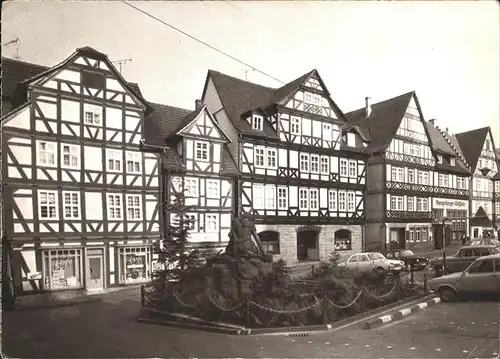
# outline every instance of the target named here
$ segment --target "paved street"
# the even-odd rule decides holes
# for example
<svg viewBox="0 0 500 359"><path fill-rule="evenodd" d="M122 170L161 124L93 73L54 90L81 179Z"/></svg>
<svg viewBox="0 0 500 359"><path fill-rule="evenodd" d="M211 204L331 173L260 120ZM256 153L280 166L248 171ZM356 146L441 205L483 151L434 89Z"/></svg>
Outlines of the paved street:
<svg viewBox="0 0 500 359"><path fill-rule="evenodd" d="M83 357L91 358L106 357L281 357L366 358L464 358L489 357L498 352L498 321L500 317L500 306L494 302L439 304L398 322L373 330L362 329L362 322L332 332L311 334L307 337L291 338L287 336L231 336L142 324L135 322L139 308L139 290L133 289L105 295L102 303L85 304L77 306L28 311L8 312L3 313L3 352L9 356L25 358L62 357L66 358Z"/></svg>

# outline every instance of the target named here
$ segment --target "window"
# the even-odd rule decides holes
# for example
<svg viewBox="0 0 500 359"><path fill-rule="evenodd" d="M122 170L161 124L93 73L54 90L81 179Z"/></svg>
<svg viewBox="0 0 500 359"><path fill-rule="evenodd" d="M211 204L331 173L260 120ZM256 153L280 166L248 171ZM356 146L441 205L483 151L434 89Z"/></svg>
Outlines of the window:
<svg viewBox="0 0 500 359"><path fill-rule="evenodd" d="M39 219L58 219L57 200L58 196L57 195L57 191L40 190L38 191L39 213Z"/></svg>
<svg viewBox="0 0 500 359"><path fill-rule="evenodd" d="M264 251L271 254L280 254L280 252L279 233L274 231L264 231L258 234L258 235Z"/></svg>
<svg viewBox="0 0 500 359"><path fill-rule="evenodd" d="M81 282L80 273L82 272L81 263L81 249L66 249L64 250L49 250L43 251L43 265L44 287L46 290L65 288L74 288L81 287Z"/></svg>
<svg viewBox="0 0 500 359"><path fill-rule="evenodd" d="M483 261L478 261L473 264L468 272L469 273L473 274L474 273L493 273L494 271L493 260L481 260Z"/></svg>
<svg viewBox="0 0 500 359"><path fill-rule="evenodd" d="M311 172L314 173L319 173L319 156L314 154L311 154L310 158L311 160Z"/></svg>
<svg viewBox="0 0 500 359"><path fill-rule="evenodd" d="M206 142L197 141L196 144L196 160L203 161L208 161L208 143Z"/></svg>
<svg viewBox="0 0 500 359"><path fill-rule="evenodd" d="M107 204L108 212L108 219L114 220L118 220L122 219L121 195L115 194L108 194L108 200Z"/></svg>
<svg viewBox="0 0 500 359"><path fill-rule="evenodd" d="M268 168L273 169L275 169L277 166L277 153L275 149L269 149L268 147L267 152L267 164Z"/></svg>
<svg viewBox="0 0 500 359"><path fill-rule="evenodd" d="M205 216L205 222L206 220L205 227L205 232L218 232L218 215L216 214L208 214L206 215Z"/></svg>
<svg viewBox="0 0 500 359"><path fill-rule="evenodd" d="M403 202L404 197L402 196L391 196L391 210L399 211L403 211L404 209L404 204L403 206L404 200Z"/></svg>
<svg viewBox="0 0 500 359"><path fill-rule="evenodd" d="M322 156L321 159L321 174L329 174L329 157L326 157Z"/></svg>
<svg viewBox="0 0 500 359"><path fill-rule="evenodd" d="M300 133L300 126L301 122L300 118L296 117L292 117L291 120L291 125L290 130L291 134L299 135Z"/></svg>
<svg viewBox="0 0 500 359"><path fill-rule="evenodd" d="M219 181L217 180L207 180L207 198L215 198L219 199Z"/></svg>
<svg viewBox="0 0 500 359"><path fill-rule="evenodd" d="M80 167L79 164L79 150L80 150L79 146L74 145L62 144L62 151L63 155L62 162L62 167L65 168L73 168L77 169Z"/></svg>
<svg viewBox="0 0 500 359"><path fill-rule="evenodd" d="M411 183L415 183L415 179L414 170L412 169L408 169L408 182Z"/></svg>
<svg viewBox="0 0 500 359"><path fill-rule="evenodd" d="M329 202L329 210L332 211L336 211L337 209L337 192L335 191L330 191L328 200Z"/></svg>
<svg viewBox="0 0 500 359"><path fill-rule="evenodd" d="M353 250L352 249L351 237L351 233L349 230L341 229L342 230L337 230L334 235L334 245L335 251ZM353 261L357 261L357 258L356 260Z"/></svg>
<svg viewBox="0 0 500 359"><path fill-rule="evenodd" d="M355 210L355 194L352 192L348 192L347 195L347 201L348 209L346 209L350 212L354 212Z"/></svg>
<svg viewBox="0 0 500 359"><path fill-rule="evenodd" d="M124 248L119 248L119 277L121 283L131 283L148 281L150 277L151 248L147 247L126 247Z"/></svg>
<svg viewBox="0 0 500 359"><path fill-rule="evenodd" d="M408 197L407 200L407 211L409 212L414 211L414 198L412 197Z"/></svg>
<svg viewBox="0 0 500 359"><path fill-rule="evenodd" d="M184 191L186 192L187 196L194 197L198 197L198 179L194 178L186 178L184 181Z"/></svg>
<svg viewBox="0 0 500 359"><path fill-rule="evenodd" d="M318 193L318 189L310 189L310 209L313 210L318 210L319 208Z"/></svg>
<svg viewBox="0 0 500 359"><path fill-rule="evenodd" d="M140 173L140 171L141 153L132 152L128 152L126 153L127 159L127 173Z"/></svg>
<svg viewBox="0 0 500 359"><path fill-rule="evenodd" d="M278 187L278 209L285 209L285 211L288 207L288 188L286 187Z"/></svg>
<svg viewBox="0 0 500 359"><path fill-rule="evenodd" d="M57 167L56 160L56 144L51 142L43 141L37 141L38 160L38 164L44 166Z"/></svg>
<svg viewBox="0 0 500 359"><path fill-rule="evenodd" d="M84 105L84 123L87 125L101 126L102 122L101 120L102 116L102 107L97 105L85 104Z"/></svg>
<svg viewBox="0 0 500 359"><path fill-rule="evenodd" d="M451 166L455 166L456 162L455 164L455 158L451 158L450 160L450 164Z"/></svg>
<svg viewBox="0 0 500 359"><path fill-rule="evenodd" d="M392 167L391 172L391 180L393 181L404 182L404 169L402 168L396 167Z"/></svg>
<svg viewBox="0 0 500 359"><path fill-rule="evenodd" d="M343 159L340 159L340 175L343 176L347 176L347 160Z"/></svg>
<svg viewBox="0 0 500 359"><path fill-rule="evenodd" d="M197 226L197 222L196 215L187 214L189 215L185 215L185 219L190 222L189 223L188 226L189 230L196 231L198 231Z"/></svg>
<svg viewBox="0 0 500 359"><path fill-rule="evenodd" d="M127 219L132 220L138 220L142 219L141 210L141 200L140 195L127 195Z"/></svg>
<svg viewBox="0 0 500 359"><path fill-rule="evenodd" d="M63 191L64 216L65 219L80 219L80 192L75 192Z"/></svg>
<svg viewBox="0 0 500 359"><path fill-rule="evenodd" d="M118 150L112 150L108 149L107 151L107 155L108 171L113 172L120 172L121 170L122 156L122 151Z"/></svg>
<svg viewBox="0 0 500 359"><path fill-rule="evenodd" d="M252 193L253 199L253 207L256 209L263 209L265 208L264 195L264 186L260 185L253 185L253 189Z"/></svg>
<svg viewBox="0 0 500 359"><path fill-rule="evenodd" d="M273 186L267 186L265 187L266 191L266 198L265 196L266 204L266 209L275 209L276 207L276 196L275 187Z"/></svg>
<svg viewBox="0 0 500 359"><path fill-rule="evenodd" d="M344 191L339 191L338 194L338 210L342 212L345 212L346 210L346 192Z"/></svg>
<svg viewBox="0 0 500 359"><path fill-rule="evenodd" d="M425 212L429 210L428 205L428 198L417 198L417 211L423 211Z"/></svg>
<svg viewBox="0 0 500 359"><path fill-rule="evenodd" d="M258 115L253 115L252 118L252 129L262 131L263 127L263 117Z"/></svg>
<svg viewBox="0 0 500 359"><path fill-rule="evenodd" d="M309 170L309 154L300 154L300 170L304 172L308 172Z"/></svg>
<svg viewBox="0 0 500 359"><path fill-rule="evenodd" d="M349 161L349 177L354 177L354 179L357 175L356 166L357 166L357 162L355 161Z"/></svg>
<svg viewBox="0 0 500 359"><path fill-rule="evenodd" d="M257 167L262 167L263 169L265 162L265 154L264 149L260 148L255 148L255 156L254 160L256 168Z"/></svg>
<svg viewBox="0 0 500 359"><path fill-rule="evenodd" d="M299 189L299 208L302 210L307 210L308 208L308 190L306 189Z"/></svg>

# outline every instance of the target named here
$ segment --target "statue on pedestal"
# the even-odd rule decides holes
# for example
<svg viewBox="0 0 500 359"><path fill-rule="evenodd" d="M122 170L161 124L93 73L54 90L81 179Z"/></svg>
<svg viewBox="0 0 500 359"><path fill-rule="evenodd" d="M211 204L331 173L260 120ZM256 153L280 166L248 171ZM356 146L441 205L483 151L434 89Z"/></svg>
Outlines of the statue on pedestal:
<svg viewBox="0 0 500 359"><path fill-rule="evenodd" d="M250 219L248 215L244 215L239 218L233 218L231 230L228 235L230 239L226 249L226 254L232 257L241 258L239 257L251 258L258 257L263 259L266 258L269 262L269 255L266 255L263 249L254 224Z"/></svg>

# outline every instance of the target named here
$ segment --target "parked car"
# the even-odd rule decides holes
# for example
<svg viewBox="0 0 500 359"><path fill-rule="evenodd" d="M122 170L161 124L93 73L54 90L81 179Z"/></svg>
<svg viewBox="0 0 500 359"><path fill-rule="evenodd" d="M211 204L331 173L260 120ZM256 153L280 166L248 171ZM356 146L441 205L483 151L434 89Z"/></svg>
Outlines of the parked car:
<svg viewBox="0 0 500 359"><path fill-rule="evenodd" d="M464 246L459 249L456 254L446 257L446 269L445 267L447 273L462 272L473 262L478 258L484 256L500 253L500 247L493 245L467 245L469 246ZM439 271L443 270L443 257L437 257L430 261L430 267L435 270Z"/></svg>
<svg viewBox="0 0 500 359"><path fill-rule="evenodd" d="M351 271L364 272L371 272L375 271L379 274L386 274L390 272L397 273L404 269L404 262L400 260L387 259L383 254L376 252L368 252L364 253L359 253L347 256L341 259L338 264L338 267Z"/></svg>
<svg viewBox="0 0 500 359"><path fill-rule="evenodd" d="M394 250L389 250L386 254L387 259L395 259L402 260L405 264L406 270L411 270L412 266L416 270L423 270L427 266L429 262L429 258L414 253L413 251L405 249L398 249Z"/></svg>
<svg viewBox="0 0 500 359"><path fill-rule="evenodd" d="M442 277L431 279L428 283L430 289L439 294L441 300L445 302L452 301L458 297L471 297L482 298L491 297L496 300L500 299L500 255L499 253L478 258L462 272L458 272L442 276Z"/></svg>

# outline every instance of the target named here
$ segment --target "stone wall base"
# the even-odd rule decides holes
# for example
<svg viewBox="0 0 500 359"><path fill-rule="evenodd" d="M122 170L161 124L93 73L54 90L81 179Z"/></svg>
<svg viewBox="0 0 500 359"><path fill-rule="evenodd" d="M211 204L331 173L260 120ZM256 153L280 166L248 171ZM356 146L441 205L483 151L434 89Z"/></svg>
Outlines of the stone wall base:
<svg viewBox="0 0 500 359"><path fill-rule="evenodd" d="M363 247L363 225L320 225L316 226L290 225L273 225L259 224L255 226L258 233L265 231L275 231L279 233L280 243L280 253L274 256L274 260L281 259L286 261L288 265L293 265L299 263L297 252L297 240L298 232L304 229L308 229L319 230L317 252L318 257L312 260L327 261L335 250L335 243L334 239L336 231L343 229L351 232L351 250L338 250L339 255L361 252Z"/></svg>

